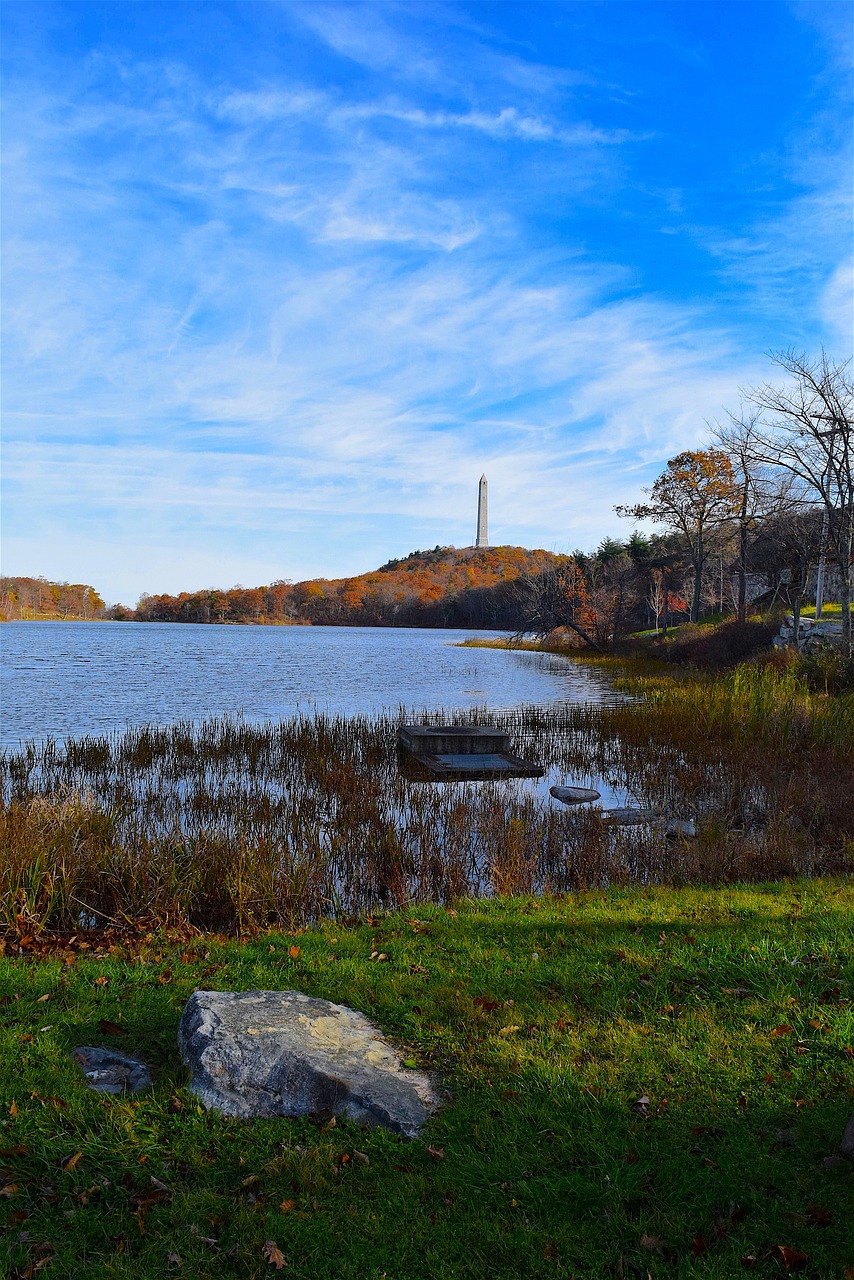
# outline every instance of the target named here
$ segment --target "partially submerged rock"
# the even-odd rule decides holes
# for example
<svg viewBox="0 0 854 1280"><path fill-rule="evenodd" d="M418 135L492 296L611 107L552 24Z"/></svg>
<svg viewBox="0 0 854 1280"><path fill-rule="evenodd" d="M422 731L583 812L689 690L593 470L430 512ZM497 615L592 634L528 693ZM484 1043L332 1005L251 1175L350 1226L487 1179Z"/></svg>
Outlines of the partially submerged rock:
<svg viewBox="0 0 854 1280"><path fill-rule="evenodd" d="M565 785L555 785L550 788L550 794L556 799L564 804L571 805L594 801L598 799L601 793L597 789Z"/></svg>
<svg viewBox="0 0 854 1280"><path fill-rule="evenodd" d="M665 836L670 839L689 838L695 838L697 834L697 830L696 823L691 819L672 819L667 822L665 829Z"/></svg>
<svg viewBox="0 0 854 1280"><path fill-rule="evenodd" d="M427 1075L403 1067L402 1058L367 1017L344 1006L298 992L257 990L244 992L196 991L189 999L181 1019L177 1041L184 1060L193 1072L191 1087L205 1106L228 1116L247 1118L303 1115L326 1112L346 1116L366 1126L381 1125L409 1137L416 1137L429 1115L443 1103L442 1095Z"/></svg>
<svg viewBox="0 0 854 1280"><path fill-rule="evenodd" d="M107 1047L91 1046L78 1046L70 1055L83 1072L89 1088L99 1092L117 1094L125 1091L136 1092L150 1086L152 1082L149 1070L145 1063L132 1057L120 1054Z"/></svg>
<svg viewBox="0 0 854 1280"><path fill-rule="evenodd" d="M661 811L649 808L634 808L626 807L603 810L602 815L602 820L610 824L623 826L642 825L659 821L662 817Z"/></svg>

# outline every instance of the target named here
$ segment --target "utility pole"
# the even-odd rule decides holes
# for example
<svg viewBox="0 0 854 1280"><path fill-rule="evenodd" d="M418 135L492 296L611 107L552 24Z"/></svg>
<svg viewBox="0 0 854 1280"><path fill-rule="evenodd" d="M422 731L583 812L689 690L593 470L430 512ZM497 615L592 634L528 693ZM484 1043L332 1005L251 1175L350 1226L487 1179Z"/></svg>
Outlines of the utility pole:
<svg viewBox="0 0 854 1280"><path fill-rule="evenodd" d="M817 564L815 617L817 621L821 618L824 601L825 568L826 560L825 552L829 531L830 509L829 503L830 499L829 484L833 459L833 443L836 433L841 428L832 414L816 414L810 415L822 420L827 420L835 423L830 430L823 432L816 432L817 436L829 438L828 457L824 475L824 484L827 491L824 507L818 565Z"/></svg>

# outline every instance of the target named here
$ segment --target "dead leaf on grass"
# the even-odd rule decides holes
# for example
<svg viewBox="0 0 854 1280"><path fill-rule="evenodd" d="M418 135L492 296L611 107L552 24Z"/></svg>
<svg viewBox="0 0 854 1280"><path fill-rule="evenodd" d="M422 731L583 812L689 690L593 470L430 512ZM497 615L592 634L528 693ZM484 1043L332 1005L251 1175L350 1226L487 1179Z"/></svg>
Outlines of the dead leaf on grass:
<svg viewBox="0 0 854 1280"><path fill-rule="evenodd" d="M661 1237L644 1234L640 1240L641 1247L646 1250L661 1255L663 1254L665 1243Z"/></svg>
<svg viewBox="0 0 854 1280"><path fill-rule="evenodd" d="M774 1255L789 1272L798 1272L804 1270L808 1262L808 1255L800 1250L784 1245L777 1245L774 1250Z"/></svg>
<svg viewBox="0 0 854 1280"><path fill-rule="evenodd" d="M445 1154L443 1149L433 1147L429 1145L425 1148L428 1154L435 1159L443 1159Z"/></svg>
<svg viewBox="0 0 854 1280"><path fill-rule="evenodd" d="M61 1165L63 1172L67 1173L72 1171L79 1162L82 1157L82 1151L78 1151L77 1153L61 1162Z"/></svg>
<svg viewBox="0 0 854 1280"><path fill-rule="evenodd" d="M785 1035L793 1034L793 1027L788 1024L781 1024L773 1029L770 1033L772 1037L779 1037Z"/></svg>
<svg viewBox="0 0 854 1280"><path fill-rule="evenodd" d="M263 1253L269 1262L277 1270L283 1270L287 1265L286 1259L277 1245L272 1239L268 1239L263 1246Z"/></svg>
<svg viewBox="0 0 854 1280"><path fill-rule="evenodd" d="M117 1036L126 1036L128 1033L126 1028L114 1022L107 1019L99 1019L99 1028L102 1034Z"/></svg>

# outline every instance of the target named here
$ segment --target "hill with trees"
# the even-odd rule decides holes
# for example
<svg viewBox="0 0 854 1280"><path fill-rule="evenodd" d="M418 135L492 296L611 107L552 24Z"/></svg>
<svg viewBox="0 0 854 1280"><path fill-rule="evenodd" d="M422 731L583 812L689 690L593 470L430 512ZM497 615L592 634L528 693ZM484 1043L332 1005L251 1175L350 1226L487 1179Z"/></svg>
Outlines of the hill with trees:
<svg viewBox="0 0 854 1280"><path fill-rule="evenodd" d="M520 615L519 596L521 584L572 559L542 550L527 550L519 547L461 548L438 546L431 550L415 551L404 558L391 560L372 572L340 579L314 579L293 584L283 581L249 589L237 586L227 590L209 590L171 595L143 595L133 616L141 621L339 625L352 626L481 627L515 629Z"/></svg>

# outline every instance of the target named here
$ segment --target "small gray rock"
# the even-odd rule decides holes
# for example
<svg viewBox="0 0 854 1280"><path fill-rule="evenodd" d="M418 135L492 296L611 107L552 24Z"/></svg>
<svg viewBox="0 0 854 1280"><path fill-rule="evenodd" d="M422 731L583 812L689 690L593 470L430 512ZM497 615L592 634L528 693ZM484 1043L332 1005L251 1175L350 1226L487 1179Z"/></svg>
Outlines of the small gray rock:
<svg viewBox="0 0 854 1280"><path fill-rule="evenodd" d="M600 797L600 791L591 788L563 785L555 785L550 788L550 794L556 799L564 804L571 805L594 801Z"/></svg>
<svg viewBox="0 0 854 1280"><path fill-rule="evenodd" d="M665 832L666 837L671 839L686 838L692 838L696 837L697 833L696 823L690 819L672 819L666 823Z"/></svg>
<svg viewBox="0 0 854 1280"><path fill-rule="evenodd" d="M854 1113L852 1113L847 1124L846 1128L839 1146L839 1150L843 1156L850 1160L854 1161Z"/></svg>
<svg viewBox="0 0 854 1280"><path fill-rule="evenodd" d="M142 1061L116 1052L106 1047L81 1046L74 1049L70 1055L83 1072L89 1088L99 1092L116 1094L126 1091L137 1092L152 1085L152 1080L148 1067Z"/></svg>
<svg viewBox="0 0 854 1280"><path fill-rule="evenodd" d="M365 1126L381 1125L409 1137L416 1137L427 1119L445 1100L429 1076L403 1067L401 1055L386 1041L377 1027L358 1011L298 992L257 990L244 992L195 991L182 1014L178 1036L179 1049L193 1076L191 1087L205 1106L228 1116L246 1118L303 1115L326 1112L346 1116Z"/></svg>
<svg viewBox="0 0 854 1280"><path fill-rule="evenodd" d="M661 813L657 810L649 808L616 808L602 811L602 820L615 825L625 826L642 825L655 822L661 818Z"/></svg>

